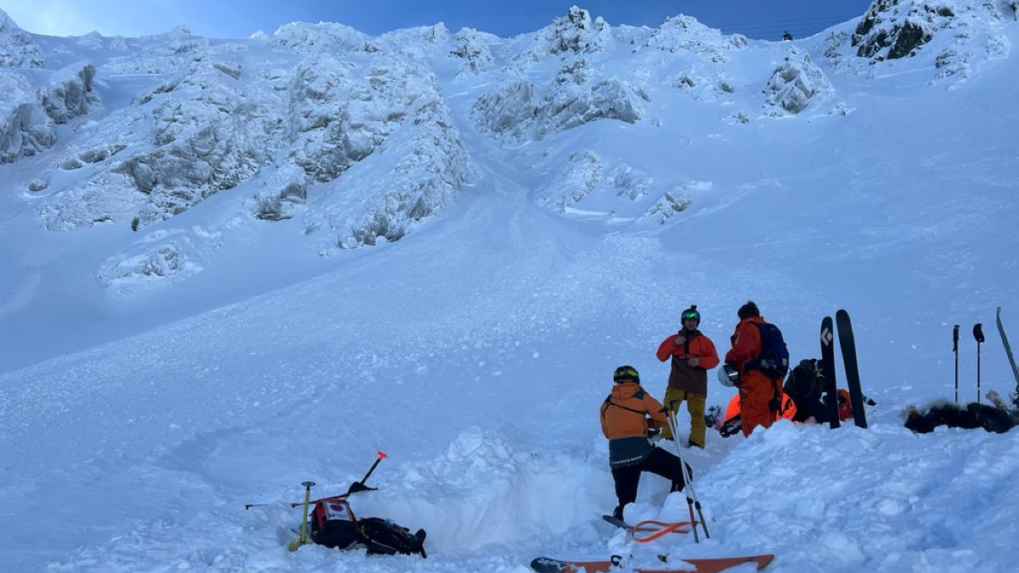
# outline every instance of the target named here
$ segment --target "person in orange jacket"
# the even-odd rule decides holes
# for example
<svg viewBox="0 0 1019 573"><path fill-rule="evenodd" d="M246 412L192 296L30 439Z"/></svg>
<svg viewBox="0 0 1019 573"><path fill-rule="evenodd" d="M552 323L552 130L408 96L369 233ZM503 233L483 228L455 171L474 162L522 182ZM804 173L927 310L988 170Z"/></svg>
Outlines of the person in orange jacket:
<svg viewBox="0 0 1019 573"><path fill-rule="evenodd" d="M706 424L704 414L708 387L707 380L707 371L715 367L720 363L713 341L698 330L701 316L695 304L681 313L682 328L677 334L668 336L660 345L657 352L657 358L663 362L671 358L671 370L664 400L666 406L676 413L685 399L691 418L691 431L687 446L705 448ZM664 439L673 439L670 429L666 426L661 433Z"/></svg>
<svg viewBox="0 0 1019 573"><path fill-rule="evenodd" d="M624 506L636 500L641 472L647 471L671 480L673 491L681 491L685 485L681 462L678 457L650 443L648 439L648 429L668 427L667 410L640 386L639 372L629 365L616 368L613 377L615 385L599 410L603 433L609 441L610 466L614 480L618 505L613 512L613 517L622 521Z"/></svg>
<svg viewBox="0 0 1019 573"><path fill-rule="evenodd" d="M740 405L742 421L742 432L748 437L756 426L767 428L778 418L780 406L779 398L782 391L782 379L770 379L752 365L753 360L759 358L762 351L760 331L756 325L766 323L754 301L749 301L738 310L739 322L731 339L732 347L725 356L725 363L737 369L740 374L739 379Z"/></svg>

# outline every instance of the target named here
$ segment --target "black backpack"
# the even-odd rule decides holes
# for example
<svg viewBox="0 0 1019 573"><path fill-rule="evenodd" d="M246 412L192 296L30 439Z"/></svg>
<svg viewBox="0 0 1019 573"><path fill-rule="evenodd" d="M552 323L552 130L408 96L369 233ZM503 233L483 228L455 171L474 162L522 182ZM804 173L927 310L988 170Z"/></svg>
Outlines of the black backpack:
<svg viewBox="0 0 1019 573"><path fill-rule="evenodd" d="M317 544L331 548L348 549L360 545L366 546L368 554L391 555L398 554L420 554L423 558L427 557L423 545L426 534L422 528L414 534L390 520L378 518L369 518L357 519L346 500L341 498L330 498L317 501L311 516L311 539Z"/></svg>
<svg viewBox="0 0 1019 573"><path fill-rule="evenodd" d="M792 370L784 386L784 392L790 396L797 404L811 402L821 400L824 392L823 382L816 359L804 359Z"/></svg>
<svg viewBox="0 0 1019 573"><path fill-rule="evenodd" d="M393 555L398 553L407 555L414 554L420 554L423 558L427 557L423 545L425 537L425 531L420 528L416 534L411 534L409 529L402 527L387 519L375 518L366 518L359 521L359 527L363 542L366 546L369 554Z"/></svg>
<svg viewBox="0 0 1019 573"><path fill-rule="evenodd" d="M767 377L774 380L785 378L789 371L789 353L781 331L775 325L767 323L754 323L759 330L761 341L761 351L760 356L749 363L749 367L758 370Z"/></svg>

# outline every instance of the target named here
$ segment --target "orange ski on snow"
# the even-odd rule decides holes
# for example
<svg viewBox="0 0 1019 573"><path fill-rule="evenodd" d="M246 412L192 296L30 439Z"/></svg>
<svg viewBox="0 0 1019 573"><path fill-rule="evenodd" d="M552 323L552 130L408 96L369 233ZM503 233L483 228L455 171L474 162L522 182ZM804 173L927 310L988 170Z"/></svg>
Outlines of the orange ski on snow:
<svg viewBox="0 0 1019 573"><path fill-rule="evenodd" d="M774 559L774 555L758 555L754 556L722 558L682 559L682 568L670 568L666 561L659 566L634 568L635 573L717 573L736 566L754 563L757 570L763 569ZM596 561L565 561L542 557L534 559L531 563L531 568L538 573L580 573L581 569L589 573L606 573L614 571L629 571L619 556L613 556L612 560Z"/></svg>

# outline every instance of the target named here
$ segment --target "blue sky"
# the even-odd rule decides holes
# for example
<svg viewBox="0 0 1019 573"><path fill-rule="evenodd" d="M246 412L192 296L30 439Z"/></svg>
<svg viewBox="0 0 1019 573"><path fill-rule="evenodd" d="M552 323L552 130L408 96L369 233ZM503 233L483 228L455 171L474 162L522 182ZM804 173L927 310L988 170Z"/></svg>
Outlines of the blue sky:
<svg viewBox="0 0 1019 573"><path fill-rule="evenodd" d="M0 0L0 6L23 28L33 33L62 36L83 34L95 30L107 36L118 35L135 36L164 32L179 24L186 24L198 35L221 38L243 38L260 29L270 33L283 24L293 21L336 21L370 34L376 34L399 28L444 22L452 32L467 26L506 37L539 29L576 4L607 20L610 24L657 25L667 16L685 13L728 33L738 32L754 38L777 39L787 29L797 37L810 35L832 25L863 14L871 0L600 0L520 0L496 3L483 0L331 0L290 0L284 1L244 0Z"/></svg>

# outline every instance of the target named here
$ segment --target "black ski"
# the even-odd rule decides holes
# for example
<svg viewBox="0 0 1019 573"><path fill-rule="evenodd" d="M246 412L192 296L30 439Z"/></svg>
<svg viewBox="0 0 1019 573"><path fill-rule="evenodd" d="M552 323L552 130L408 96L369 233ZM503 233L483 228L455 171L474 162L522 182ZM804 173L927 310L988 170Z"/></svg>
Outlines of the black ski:
<svg viewBox="0 0 1019 573"><path fill-rule="evenodd" d="M855 424L861 428L867 428L866 414L864 408L865 398L862 391L857 359L855 340L849 315L846 311L839 309L836 314L836 321L840 345L844 362L850 395L853 414Z"/></svg>
<svg viewBox="0 0 1019 573"><path fill-rule="evenodd" d="M825 317L822 322L820 336L822 359L821 373L825 384L826 402L830 428L840 428L838 409L838 402L837 385L835 371L834 348L834 334L833 321L831 317Z"/></svg>
<svg viewBox="0 0 1019 573"><path fill-rule="evenodd" d="M1001 307L997 307L996 321L998 330L1014 375L1016 382L1016 390L1012 397L1014 405L1019 409L1019 370L1017 366L1001 320Z"/></svg>

